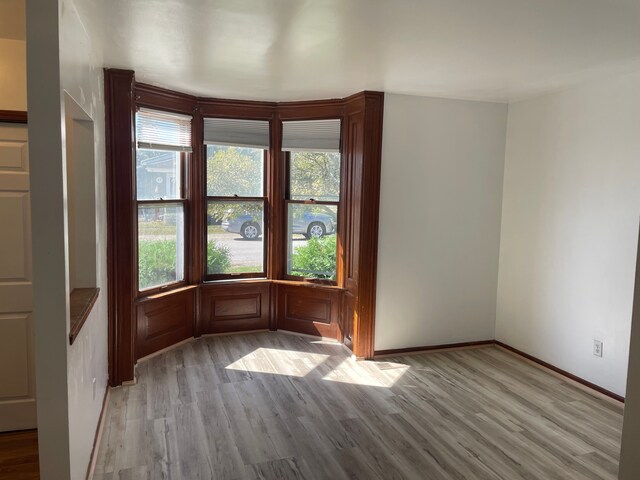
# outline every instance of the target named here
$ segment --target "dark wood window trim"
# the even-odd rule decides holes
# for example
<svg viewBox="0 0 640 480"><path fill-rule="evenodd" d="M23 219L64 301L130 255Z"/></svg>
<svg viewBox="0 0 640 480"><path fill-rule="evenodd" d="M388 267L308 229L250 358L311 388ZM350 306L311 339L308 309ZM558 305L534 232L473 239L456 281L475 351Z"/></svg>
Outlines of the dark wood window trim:
<svg viewBox="0 0 640 480"><path fill-rule="evenodd" d="M79 334L84 324L92 310L99 295L100 288L75 288L70 295L70 327L69 340L71 346Z"/></svg>
<svg viewBox="0 0 640 480"><path fill-rule="evenodd" d="M28 123L28 116L26 111L1 110L0 111L0 123L21 123L25 124Z"/></svg>
<svg viewBox="0 0 640 480"><path fill-rule="evenodd" d="M373 358L379 186L383 93L364 92L342 99L279 103L203 98L135 82L134 72L107 68L105 78L108 191L109 314L110 382L114 386L133 379L135 360L138 356L136 341L152 338L136 328L136 315L144 315L145 328L155 328L152 323L170 321L148 309L142 310L141 304L182 305L192 302L181 318L190 318L193 324L167 336L168 340L206 333L204 326L225 317L215 312L215 318L201 318L212 314L211 306L202 302L214 301L221 305L232 305L233 311L246 311L255 297L263 302L261 314L243 327L241 315L222 322L233 331L247 329L250 325L268 321L268 328L276 330L280 321L293 325L290 312L282 312L282 295L307 298L302 292L309 290L318 301L326 294L331 303L331 332L337 331L358 358ZM206 158L203 137L203 121L205 117L269 120L270 124L270 148L265 156L265 270L260 278L251 277L211 278L206 271ZM135 147L133 133L135 108L143 107L192 116L192 152L185 184L185 240L187 248L184 282L141 292L137 290L136 212L134 163ZM338 218L337 277L334 283L285 276L286 248L286 212L287 202L285 153L281 152L282 121L323 119L339 117L342 121L341 182ZM163 343L154 337L154 345L146 344L138 349L147 352Z"/></svg>
<svg viewBox="0 0 640 480"><path fill-rule="evenodd" d="M134 223L137 219L133 214L133 162L135 151L133 133L135 108L134 103L134 72L129 70L105 69L105 123L107 190L107 245L109 340L109 381L112 387L134 379L135 349L135 333L134 300L136 284L134 274Z"/></svg>

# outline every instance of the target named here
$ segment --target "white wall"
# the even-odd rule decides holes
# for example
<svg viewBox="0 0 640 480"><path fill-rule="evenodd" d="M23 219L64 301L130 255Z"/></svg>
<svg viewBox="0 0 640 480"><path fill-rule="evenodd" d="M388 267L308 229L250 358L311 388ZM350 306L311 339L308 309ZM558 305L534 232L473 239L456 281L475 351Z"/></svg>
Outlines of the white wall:
<svg viewBox="0 0 640 480"><path fill-rule="evenodd" d="M28 3L28 57L29 125L32 169L37 172L32 175L34 243L34 266L37 386L41 473L43 479L85 478L107 381L107 312L104 112L101 36L95 29L100 17L99 3L92 0L33 0ZM65 90L95 123L95 161L97 245L97 277L100 296L73 346L68 343L69 322L68 299L69 290L67 217L65 155ZM92 384L96 378L95 392Z"/></svg>
<svg viewBox="0 0 640 480"><path fill-rule="evenodd" d="M91 29L99 20L101 12L90 0L64 0L60 17L61 87L86 113L93 121L95 143L94 147L95 175L96 208L95 215L97 243L97 285L100 289L100 295L78 338L68 350L68 396L71 479L85 479L108 378L107 271L106 262L106 185L104 119L104 92L100 32ZM94 378L96 383L95 392L93 386Z"/></svg>
<svg viewBox="0 0 640 480"><path fill-rule="evenodd" d="M386 94L384 113L375 343L376 350L494 339L502 188L507 106L502 104L475 102Z"/></svg>
<svg viewBox="0 0 640 480"><path fill-rule="evenodd" d="M640 200L640 76L640 72L510 105L506 152L496 334L497 339L621 395L625 393ZM591 354L595 338L604 341L604 356L600 359Z"/></svg>
<svg viewBox="0 0 640 480"><path fill-rule="evenodd" d="M26 73L26 42L23 40L0 38L0 110L9 110L26 111L27 107L26 88L27 88Z"/></svg>

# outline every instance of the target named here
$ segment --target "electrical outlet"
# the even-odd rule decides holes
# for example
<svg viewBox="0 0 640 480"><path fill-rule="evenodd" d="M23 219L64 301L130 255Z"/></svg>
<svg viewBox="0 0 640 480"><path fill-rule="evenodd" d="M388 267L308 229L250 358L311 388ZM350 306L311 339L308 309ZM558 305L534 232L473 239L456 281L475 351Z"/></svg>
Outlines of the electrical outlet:
<svg viewBox="0 0 640 480"><path fill-rule="evenodd" d="M595 356L602 357L603 355L603 342L600 340L595 340L594 338L593 351L593 355Z"/></svg>
<svg viewBox="0 0 640 480"><path fill-rule="evenodd" d="M93 398L95 401L96 395L96 378L93 378L92 384L93 390Z"/></svg>

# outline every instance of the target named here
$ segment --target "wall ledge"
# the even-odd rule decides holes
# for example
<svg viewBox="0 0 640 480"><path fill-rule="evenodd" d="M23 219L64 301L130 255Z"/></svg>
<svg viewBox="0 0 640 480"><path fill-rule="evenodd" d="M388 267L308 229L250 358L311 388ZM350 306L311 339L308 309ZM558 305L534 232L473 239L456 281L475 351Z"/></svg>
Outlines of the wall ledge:
<svg viewBox="0 0 640 480"><path fill-rule="evenodd" d="M70 299L70 327L69 340L71 346L78 336L92 309L99 295L100 288L76 288L71 292Z"/></svg>

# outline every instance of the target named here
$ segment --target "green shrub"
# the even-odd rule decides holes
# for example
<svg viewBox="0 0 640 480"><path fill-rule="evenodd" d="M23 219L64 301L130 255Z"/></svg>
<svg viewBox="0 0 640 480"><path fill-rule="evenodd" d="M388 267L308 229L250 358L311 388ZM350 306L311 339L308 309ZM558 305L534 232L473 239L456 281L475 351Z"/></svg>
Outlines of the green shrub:
<svg viewBox="0 0 640 480"><path fill-rule="evenodd" d="M139 289L143 289L158 285L175 281L176 273L176 244L175 240L141 240L138 247L139 281Z"/></svg>
<svg viewBox="0 0 640 480"><path fill-rule="evenodd" d="M139 266L139 288L143 289L163 284L174 282L176 279L176 240L140 240L138 248ZM230 266L230 255L227 247L218 247L214 240L208 241L207 258L208 268L210 273L217 273L225 271Z"/></svg>
<svg viewBox="0 0 640 480"><path fill-rule="evenodd" d="M296 248L292 257L292 274L299 275L310 278L331 279L335 279L336 265L336 236L326 236L321 238L312 238L308 240L307 244Z"/></svg>
<svg viewBox="0 0 640 480"><path fill-rule="evenodd" d="M231 264L229 249L225 246L218 246L214 240L209 240L207 246L207 270L209 274L222 273L227 272Z"/></svg>

